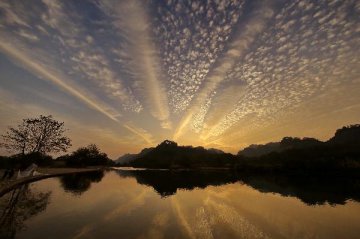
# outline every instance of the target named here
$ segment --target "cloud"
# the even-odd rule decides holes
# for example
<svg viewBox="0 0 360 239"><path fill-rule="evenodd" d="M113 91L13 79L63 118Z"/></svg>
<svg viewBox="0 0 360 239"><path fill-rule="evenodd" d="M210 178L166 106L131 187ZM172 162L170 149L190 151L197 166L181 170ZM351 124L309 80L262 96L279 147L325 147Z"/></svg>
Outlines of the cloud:
<svg viewBox="0 0 360 239"><path fill-rule="evenodd" d="M81 5L55 0L47 0L35 2L2 0L0 4L0 22L1 52L38 77L50 82L65 92L113 121L125 122L125 128L137 136L140 141L150 145L157 140L174 137L190 144L205 144L218 145L225 148L237 140L240 144L261 138L251 137L251 132L259 132L282 120L291 119L298 109L302 109L305 115L325 114L332 107L322 108L326 103L315 97L322 95L335 105L342 99L349 99L346 104L351 105L360 98L352 91L360 85L359 68L360 57L358 36L360 25L356 17L360 11L360 5L356 0L336 1L255 1L245 0L203 1L199 0L187 1L117 1L113 0L81 1ZM10 67L4 71L4 78L13 71ZM29 79L30 88L36 88L37 83ZM15 84L6 78L5 87ZM355 116L349 113L344 118L352 120ZM39 97L47 103L50 97ZM21 87L14 87L14 96ZM343 98L333 95L340 91ZM111 124L116 135L116 124ZM347 108L345 102L341 107Z"/></svg>
<svg viewBox="0 0 360 239"><path fill-rule="evenodd" d="M60 89L75 97L91 108L96 110L112 120L120 123L119 118L124 114L111 105L113 99L120 99L123 109L139 113L142 109L140 102L136 100L130 88L125 87L117 72L113 70L111 60L105 53L107 49L103 49L93 46L95 39L88 34L84 34L86 27L77 15L70 11L66 11L65 6L59 1L50 1L44 0L45 9L34 6L31 12L23 11L25 4L17 4L13 6L5 2L0 3L0 8L6 12L5 19L0 19L0 24L4 24L4 29L0 29L1 38L0 49L18 64L42 79L50 82L60 87ZM146 134L142 131L126 124L123 126L149 143L150 134ZM13 23L21 26L18 31L11 31ZM37 25L32 29L31 24Z"/></svg>
<svg viewBox="0 0 360 239"><path fill-rule="evenodd" d="M33 41L37 41L40 39L37 36L26 31L22 30L20 30L17 34L22 37L26 38L28 40Z"/></svg>
<svg viewBox="0 0 360 239"><path fill-rule="evenodd" d="M30 58L27 54L20 51L10 45L0 42L0 50L8 55L17 61L23 67L39 77L45 80L47 80L56 85L66 92L77 98L90 107L98 111L106 116L110 119L119 123L121 123L118 117L121 117L121 113L118 112L110 106L100 102L90 97L88 91L86 94L82 92L70 83L58 73L53 71L42 64L37 63L34 59ZM151 134L140 128L136 127L130 123L126 123L122 126L127 129L131 132L140 137L148 144L153 144L152 138Z"/></svg>
<svg viewBox="0 0 360 239"><path fill-rule="evenodd" d="M206 114L207 114L206 121L204 120L203 124L201 124L201 133L200 138L204 139L208 138L207 137L208 130L213 128L223 116L229 113L233 110L234 105L236 105L242 97L244 97L246 86L241 84L241 82L237 82L238 84L231 85L224 88L225 89L218 90L217 94L212 98L212 102L211 107Z"/></svg>
<svg viewBox="0 0 360 239"><path fill-rule="evenodd" d="M349 29L355 27L355 22L351 20L346 21L346 15L350 13L346 12L347 3L337 3L337 12L330 6L323 7L320 11L310 8L305 12L301 9L307 5L302 2L286 4L275 17L275 21L256 41L256 47L237 63L227 76L227 80L235 82L239 80L246 82L245 94L234 106L233 110L222 117L209 131L205 138L215 139L234 126L237 126L237 132L250 129L263 128L267 125L272 124L278 119L287 117L297 107L306 103L309 98L325 93L325 89L335 88L346 84L347 78L357 79L353 70L358 57L346 45L354 45L353 38L345 36ZM256 117L241 126L237 122L255 113ZM314 13L318 19L333 17L331 21L321 22L312 21ZM333 37L336 31L338 38Z"/></svg>
<svg viewBox="0 0 360 239"><path fill-rule="evenodd" d="M135 126L130 122L126 123L123 126L129 130L136 135L137 135L143 139L144 141L150 145L152 145L154 144L153 139L150 133L149 133L145 130L141 128Z"/></svg>
<svg viewBox="0 0 360 239"><path fill-rule="evenodd" d="M162 70L160 66L160 61L158 56L156 47L151 36L151 23L146 11L142 5L144 4L139 1L124 1L120 2L116 1L103 1L103 6L107 12L109 12L111 17L115 18L114 24L118 30L123 32L129 42L127 52L132 60L130 66L135 82L134 85L137 90L143 95L145 95L148 108L153 116L160 121L161 128L171 129L171 122L169 118L169 112L167 94L162 78ZM121 60L121 55L118 56Z"/></svg>
<svg viewBox="0 0 360 239"><path fill-rule="evenodd" d="M179 1L175 4L174 2L168 1L166 7L155 4L158 10L154 15L154 21L156 25L153 30L154 33L157 37L158 44L162 46L160 50L162 62L170 82L168 95L170 104L174 113L181 113L187 108L197 93L214 63L223 50L234 30L233 26L236 24L243 9L244 1L240 0L228 1L203 1L195 0L190 2L184 1Z"/></svg>
<svg viewBox="0 0 360 239"><path fill-rule="evenodd" d="M57 35L63 56L68 63L68 67L75 73L80 75L82 78L86 78L90 80L95 84L103 89L114 99L119 99L125 110L140 112L143 108L139 101L134 96L131 89L124 86L123 80L113 68L111 63L112 59L109 58L106 53L107 49L100 49L92 45L96 39L87 33L87 26L83 25L80 17L71 12L68 13L63 5L61 1L55 1L43 0L48 10L40 16L46 26L52 28L52 30L58 33Z"/></svg>
<svg viewBox="0 0 360 239"><path fill-rule="evenodd" d="M16 13L14 6L10 3L5 1L1 1L0 4L0 8L3 12L3 16L4 20L5 23L11 25L15 25L27 27L31 27L30 26L26 21L21 14ZM0 25L1 27L1 23Z"/></svg>
<svg viewBox="0 0 360 239"><path fill-rule="evenodd" d="M174 135L174 139L179 138L185 131L190 118L205 104L207 99L213 91L214 92L221 82L224 81L227 72L232 69L235 64L237 59L243 55L255 38L264 28L267 22L267 20L273 16L273 11L267 4L263 4L260 9L256 10L250 19L243 25L239 25L238 34L230 44L229 49L227 50L222 58L218 60L216 65L208 75L206 82L199 92L192 106L188 111L186 115L179 125Z"/></svg>
<svg viewBox="0 0 360 239"><path fill-rule="evenodd" d="M48 80L53 83L61 87L63 90L79 99L86 104L92 108L100 112L109 118L115 121L119 121L116 117L108 112L101 104L93 100L72 86L68 83L66 83L66 80L60 77L55 73L50 71L46 67L39 64L33 59L29 58L25 52L25 54L14 47L10 45L0 41L0 49L11 57L15 59L23 66L28 70L36 75L37 75L43 79Z"/></svg>

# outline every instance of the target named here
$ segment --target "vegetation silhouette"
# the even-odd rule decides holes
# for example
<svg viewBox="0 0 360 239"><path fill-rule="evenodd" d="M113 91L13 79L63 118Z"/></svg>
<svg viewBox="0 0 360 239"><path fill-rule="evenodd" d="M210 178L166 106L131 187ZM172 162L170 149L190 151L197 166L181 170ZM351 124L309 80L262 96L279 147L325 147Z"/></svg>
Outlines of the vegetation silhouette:
<svg viewBox="0 0 360 239"><path fill-rule="evenodd" d="M13 155L9 157L4 156L0 156L0 168L11 168L24 169L33 163L43 167L76 167L99 166L111 166L116 165L114 161L108 158L108 157L105 153L101 152L99 148L96 145L92 144L85 147L81 147L70 154L60 156L55 159L49 155L43 154L39 152L31 153L24 155L19 154Z"/></svg>
<svg viewBox="0 0 360 239"><path fill-rule="evenodd" d="M49 191L45 193L32 191L27 184L26 184L8 193L0 198L0 209L1 214L0 219L0 238L7 239L14 238L16 237L16 233L26 228L24 222L28 219L44 211L49 203L49 199L51 194Z"/></svg>
<svg viewBox="0 0 360 239"><path fill-rule="evenodd" d="M127 164L134 160L135 159L139 158L145 155L149 152L153 150L155 148L153 147L149 148L144 148L140 153L136 154L130 154L128 153L121 156L116 160L115 161L116 164Z"/></svg>
<svg viewBox="0 0 360 239"><path fill-rule="evenodd" d="M91 144L85 147L81 147L69 155L67 155L61 156L57 158L57 161L63 161L66 166L75 167L95 166L104 165L108 165L110 166L114 164L112 160L108 158L107 154L101 152L99 148L94 144Z"/></svg>
<svg viewBox="0 0 360 239"><path fill-rule="evenodd" d="M69 174L62 176L59 178L62 188L63 186L64 191L69 192L73 194L78 196L82 194L86 191L90 189L92 183L97 183L101 181L104 176L104 172L102 171L94 171L92 172L85 172L81 173Z"/></svg>
<svg viewBox="0 0 360 239"><path fill-rule="evenodd" d="M15 127L9 127L8 131L5 134L1 135L2 139L0 146L6 149L10 152L15 152L15 154L9 157L4 156L0 156L0 168L25 168L34 163L40 166L62 167L66 166L71 167L80 167L105 165L110 166L114 164L105 153L101 152L97 146L93 144L78 149L71 154L60 156L55 160L48 154L53 153L66 152L71 145L71 141L68 137L64 136L66 130L64 127L64 122L60 122L54 119L51 115L47 116L40 115L39 117L23 119L22 123Z"/></svg>
<svg viewBox="0 0 360 239"><path fill-rule="evenodd" d="M229 153L225 153L221 151L212 149L206 149L202 147L179 146L173 141L166 140L159 145L151 150L150 150L145 154L140 155L131 161L127 163L121 164L134 167L157 168L170 168L174 169L179 168L200 168L205 166L208 167L231 167L233 162L235 162L236 156Z"/></svg>
<svg viewBox="0 0 360 239"><path fill-rule="evenodd" d="M39 117L33 118L23 119L22 123L16 127L9 127L7 132L2 136L3 142L0 143L0 146L4 147L9 151L16 152L22 155L33 153L41 153L43 154L55 152L56 153L61 152L65 152L71 145L71 141L68 137L64 136L65 130L64 126L64 122L60 122L54 119L51 115L47 116L40 115Z"/></svg>
<svg viewBox="0 0 360 239"><path fill-rule="evenodd" d="M237 169L242 170L255 171L290 172L317 174L358 174L360 167L360 125L351 125L337 130L334 136L330 140L323 142L311 140L301 140L297 139L287 140L287 145L284 150L278 151L273 151L269 153L254 157L244 156L242 152L245 150L239 152L239 157L243 160L238 160Z"/></svg>
<svg viewBox="0 0 360 239"><path fill-rule="evenodd" d="M13 155L9 157L4 156L0 156L0 168L12 168L21 169L21 170L26 168L33 163L37 164L38 166L49 167L54 165L54 161L52 157L48 155L37 152L33 153L32 153L24 155L19 154Z"/></svg>
<svg viewBox="0 0 360 239"><path fill-rule="evenodd" d="M180 190L193 190L197 188L203 189L209 186L218 186L236 183L247 185L261 192L268 193L277 193L283 196L288 196L295 197L308 205L322 205L327 203L332 205L341 204L345 204L347 200L351 200L360 201L360 179L356 177L332 177L328 176L322 177L295 177L291 175L255 174L250 174L238 173L234 171L183 171L161 170L116 170L120 177L133 177L140 184L152 187L161 197L167 197L175 194Z"/></svg>
<svg viewBox="0 0 360 239"><path fill-rule="evenodd" d="M268 143L264 145L251 145L238 152L238 155L248 157L257 157L268 154L274 152L281 152L292 149L303 149L311 147L319 146L323 143L322 142L316 139L312 138L306 138L306 137L302 139L295 137L285 137L279 142L274 142Z"/></svg>
<svg viewBox="0 0 360 239"><path fill-rule="evenodd" d="M303 174L357 174L360 169L360 125L351 125L337 130L334 136L329 140L324 142L311 138L298 138L286 137L280 141L258 146L253 145L239 152L237 156L217 150L211 149L205 149L202 147L179 146L174 142L166 140L154 148L147 149L145 154L143 151L137 155L132 155L132 159L124 160L120 161L119 166L126 166L152 168L183 169L225 168L241 171L256 172L281 172L285 173L289 172Z"/></svg>

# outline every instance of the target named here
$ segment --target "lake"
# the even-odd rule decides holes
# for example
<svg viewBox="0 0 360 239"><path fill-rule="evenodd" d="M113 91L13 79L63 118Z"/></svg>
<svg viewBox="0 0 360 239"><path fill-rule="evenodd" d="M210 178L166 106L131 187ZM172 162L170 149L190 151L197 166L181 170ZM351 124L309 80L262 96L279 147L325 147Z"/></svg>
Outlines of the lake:
<svg viewBox="0 0 360 239"><path fill-rule="evenodd" d="M77 174L48 179L25 185L0 198L1 219L0 224L0 238L149 238L327 238L360 238L360 184L358 179L346 178L321 178L261 175L241 175L225 171L194 172L190 171L179 172L140 170L111 170L104 172L96 172Z"/></svg>

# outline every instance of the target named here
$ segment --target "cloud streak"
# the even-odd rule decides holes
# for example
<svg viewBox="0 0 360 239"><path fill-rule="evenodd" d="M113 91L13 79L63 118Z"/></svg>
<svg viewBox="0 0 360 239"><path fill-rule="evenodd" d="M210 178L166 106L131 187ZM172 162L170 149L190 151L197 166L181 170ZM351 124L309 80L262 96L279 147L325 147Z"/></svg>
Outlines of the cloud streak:
<svg viewBox="0 0 360 239"><path fill-rule="evenodd" d="M32 72L36 75L43 79L47 80L56 85L57 85L66 92L75 97L87 105L91 108L101 113L110 119L116 122L121 123L118 118L121 117L121 113L120 113L113 109L109 106L94 100L89 97L80 91L60 77L56 75L56 73L52 72L28 57L27 54L23 53L10 45L2 42L0 42L0 49L11 57L18 62L26 69ZM152 136L148 132L141 128L137 127L130 123L126 123L121 125L122 126L141 138L148 144L151 145L153 144Z"/></svg>
<svg viewBox="0 0 360 239"><path fill-rule="evenodd" d="M67 81L56 75L56 73L50 71L43 66L37 63L26 55L10 45L0 41L0 49L11 57L15 59L20 62L20 64L30 71L42 78L48 80L53 83L61 87L65 91L70 94L74 96L92 108L98 111L106 116L112 120L118 122L118 120L115 116L120 114L113 115L106 110L105 111L105 107L85 95L66 82Z"/></svg>
<svg viewBox="0 0 360 239"><path fill-rule="evenodd" d="M105 48L99 49L94 43L94 39L91 35L91 33L87 33L86 28L81 22L81 18L75 14L67 13L65 11L62 2L56 0L52 1L44 0L43 2L47 8L47 12L41 15L41 19L47 27L59 33L56 35L58 43L61 47L61 52L65 60L70 63L67 67L71 69L73 73L78 74L82 78L90 80L97 86L103 89L111 97L115 99L119 99L124 109L130 111L139 112L143 109L140 103L134 96L130 88L125 87L122 80L117 72L112 68L111 60L105 53L109 50Z"/></svg>
<svg viewBox="0 0 360 239"><path fill-rule="evenodd" d="M128 39L129 43L125 51L127 56L130 56L131 60L129 66L134 79L134 88L143 95L145 96L147 106L153 116L161 122L161 127L167 129L171 129L171 122L169 118L169 112L167 95L163 81L162 71L160 66L160 62L155 44L152 39L151 32L151 22L144 7L142 2L138 1L124 1L120 2L116 1L104 1L103 3L106 10L115 19L113 23L121 33ZM120 60L124 56L120 54L119 56Z"/></svg>
<svg viewBox="0 0 360 239"><path fill-rule="evenodd" d="M153 138L150 133L149 133L145 130L141 128L135 126L131 123L125 123L123 126L130 131L135 134L142 138L144 141L150 145L154 144Z"/></svg>

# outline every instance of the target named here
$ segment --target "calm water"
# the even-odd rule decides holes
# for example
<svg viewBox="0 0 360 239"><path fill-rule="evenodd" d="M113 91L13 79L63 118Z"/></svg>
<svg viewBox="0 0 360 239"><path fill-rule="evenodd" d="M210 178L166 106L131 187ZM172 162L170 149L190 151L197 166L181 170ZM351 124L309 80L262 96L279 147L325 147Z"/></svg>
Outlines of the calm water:
<svg viewBox="0 0 360 239"><path fill-rule="evenodd" d="M330 179L308 178L304 179L292 177L240 176L225 172L181 172L173 173L166 171L110 171L74 175L43 180L20 188L0 198L1 228L0 238L327 238L360 238L360 198L359 181L352 179Z"/></svg>

